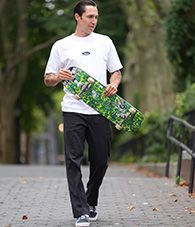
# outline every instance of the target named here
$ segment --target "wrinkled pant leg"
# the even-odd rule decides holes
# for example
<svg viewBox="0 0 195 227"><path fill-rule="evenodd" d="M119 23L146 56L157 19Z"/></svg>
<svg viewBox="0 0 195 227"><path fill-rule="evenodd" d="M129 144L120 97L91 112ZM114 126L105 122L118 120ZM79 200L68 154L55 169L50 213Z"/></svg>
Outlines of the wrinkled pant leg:
<svg viewBox="0 0 195 227"><path fill-rule="evenodd" d="M84 214L88 214L89 210L86 196L84 186L82 180L81 165L83 157L84 144L86 131L86 127L84 118L79 114L63 113L64 123L64 137L65 157L66 171L69 191L72 208L74 218L77 218Z"/></svg>
<svg viewBox="0 0 195 227"><path fill-rule="evenodd" d="M89 129L88 130L87 139L89 146L89 153L90 171L89 180L87 184L87 190L86 192L88 204L91 206L97 206L98 204L99 190L106 172L108 165L108 161L110 154L111 134L111 130L109 122L104 117L100 116L92 116L94 117L90 117Z"/></svg>

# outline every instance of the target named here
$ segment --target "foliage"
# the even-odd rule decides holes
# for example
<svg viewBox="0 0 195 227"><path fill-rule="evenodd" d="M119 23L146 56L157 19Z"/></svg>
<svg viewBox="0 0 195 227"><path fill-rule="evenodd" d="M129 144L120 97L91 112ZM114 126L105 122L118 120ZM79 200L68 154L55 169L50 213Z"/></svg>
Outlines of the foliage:
<svg viewBox="0 0 195 227"><path fill-rule="evenodd" d="M193 85L187 87L187 89L183 92L177 94L176 99L176 107L174 112L178 117L182 117L184 114L185 113L189 112L195 109L195 83L191 84Z"/></svg>
<svg viewBox="0 0 195 227"><path fill-rule="evenodd" d="M195 1L191 0L173 0L172 2L171 9L167 17L166 22L166 27L167 35L166 42L168 57L172 66L175 75L176 89L180 91L184 90L190 83L195 82L195 70L194 72L195 64Z"/></svg>
<svg viewBox="0 0 195 227"><path fill-rule="evenodd" d="M114 153L113 156L114 159L123 160L129 156L130 156L129 161L131 160L132 162L137 161L149 162L150 161L161 162L165 161L165 157L166 151L165 153L166 131L166 124L168 115L160 118L157 112L147 113L146 112L144 121L142 126L136 134L122 133L118 135L113 146ZM128 146L123 146L126 144Z"/></svg>
<svg viewBox="0 0 195 227"><path fill-rule="evenodd" d="M134 140L138 143L144 143L144 151L140 150L136 153L141 154L145 153L143 157L135 157L135 153L134 147L129 147L125 152L118 156L117 155L118 159L124 161L125 158L130 161L135 162L133 161L154 162L166 162L166 133L168 118L171 113L167 113L167 114L160 118L158 113L157 112L153 113L145 113L145 120L141 128L137 134L132 134L130 135L126 133L121 133L116 140L114 146L114 151L117 153L123 145L128 143L133 144L129 142ZM187 87L185 91L177 94L176 99L176 106L172 113L177 116L183 118L185 114L194 110L195 108L195 83L191 84L193 85ZM180 129L179 125L175 125L173 133L175 137L179 140L180 134ZM178 157L177 149L172 152L171 161L176 161ZM112 156L115 158L115 155Z"/></svg>
<svg viewBox="0 0 195 227"><path fill-rule="evenodd" d="M150 116L147 119L144 126L144 131L148 131L146 139L145 147L144 151L145 155L142 160L145 161L165 161L166 159L166 135L167 123L170 113L166 113L168 114L164 115L163 119L158 117L158 114L154 114ZM191 84L193 85L187 87L187 88L184 92L176 94L176 105L175 110L172 111L174 115L176 115L179 117L184 118L184 115L194 110L195 108L195 83ZM173 134L179 141L180 133L180 127L177 125L175 125ZM172 158L171 156L172 161L176 161L178 156L177 152L177 148L176 150L172 151Z"/></svg>
<svg viewBox="0 0 195 227"><path fill-rule="evenodd" d="M58 89L53 89L45 87L43 80L44 70L49 53L51 46L38 52L33 55L29 59L28 75L25 80L22 90L18 99L18 104L21 109L21 113L20 117L21 121L21 125L24 130L28 132L32 130L40 129L40 125L44 126L43 122L44 123L51 110L56 108L56 106L53 98ZM70 10L70 6L72 6L74 2L68 2L64 0L52 1L29 1L28 16L29 38L29 44L28 44L31 49L35 46L46 42L53 37L56 37L56 39L68 34L73 31L74 23ZM59 85L59 89L61 88Z"/></svg>
<svg viewBox="0 0 195 227"><path fill-rule="evenodd" d="M111 37L119 53L119 55L123 62L124 58L125 52L125 43L128 30L127 22L127 18L123 12L120 1L116 0L100 0L102 1L97 1L98 5L99 13L99 18L97 27L96 31L107 35Z"/></svg>
<svg viewBox="0 0 195 227"><path fill-rule="evenodd" d="M146 121L143 127L144 127L142 131L143 135L142 136L146 135L145 136L144 145L144 152L143 150L144 155L141 160L145 162L151 162L149 161L157 162L161 162L165 161L165 156L166 152L165 152L166 132L166 123L167 119L166 116L160 118L157 112L156 113L152 113L148 116L146 116Z"/></svg>
<svg viewBox="0 0 195 227"><path fill-rule="evenodd" d="M143 162L164 162L166 159L166 152L165 148L166 138L166 125L164 124L165 125L160 125L157 129L148 134L145 145L144 155L142 159Z"/></svg>

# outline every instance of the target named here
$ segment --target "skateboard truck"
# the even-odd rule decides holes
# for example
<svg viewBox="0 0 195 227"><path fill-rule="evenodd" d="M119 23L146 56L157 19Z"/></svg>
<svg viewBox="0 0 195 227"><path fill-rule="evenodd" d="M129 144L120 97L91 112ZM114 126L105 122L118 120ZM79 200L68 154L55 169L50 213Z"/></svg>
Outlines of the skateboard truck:
<svg viewBox="0 0 195 227"><path fill-rule="evenodd" d="M93 82L94 84L94 79L90 77L89 77L87 81L88 81L88 83L84 85L81 89L80 93L75 95L74 94L75 99L80 100L81 97L80 97L82 94L84 92L90 87Z"/></svg>
<svg viewBox="0 0 195 227"><path fill-rule="evenodd" d="M116 129L120 131L122 128L122 126L121 126L124 121L131 115L133 115L131 116L135 115L136 111L132 106L129 110L129 113L126 117L120 124L116 124L115 127Z"/></svg>

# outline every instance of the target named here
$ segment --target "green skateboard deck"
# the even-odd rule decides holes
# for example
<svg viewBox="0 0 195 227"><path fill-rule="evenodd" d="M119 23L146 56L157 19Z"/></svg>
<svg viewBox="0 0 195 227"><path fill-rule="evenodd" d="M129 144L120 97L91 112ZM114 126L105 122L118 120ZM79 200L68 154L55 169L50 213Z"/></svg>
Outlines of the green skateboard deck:
<svg viewBox="0 0 195 227"><path fill-rule="evenodd" d="M74 77L73 81L65 81L63 84L68 91L75 95L75 98L79 100L79 99L83 100L83 101L102 115L113 123L115 124L116 128L120 130L122 127L125 131L132 132L136 132L140 127L144 118L142 113L133 106L128 102L116 94L110 97L105 97L104 94L105 90L105 86L92 77L82 70L76 67L72 67L69 69Z"/></svg>

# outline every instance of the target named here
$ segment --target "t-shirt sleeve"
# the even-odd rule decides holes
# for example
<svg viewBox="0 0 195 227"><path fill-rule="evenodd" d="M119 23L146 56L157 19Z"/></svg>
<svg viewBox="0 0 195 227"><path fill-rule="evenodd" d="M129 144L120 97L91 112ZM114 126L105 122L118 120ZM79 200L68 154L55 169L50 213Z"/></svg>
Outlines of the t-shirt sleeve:
<svg viewBox="0 0 195 227"><path fill-rule="evenodd" d="M60 69L61 68L60 64L60 60L58 50L55 44L54 44L51 49L49 58L46 66L45 73L57 73Z"/></svg>
<svg viewBox="0 0 195 227"><path fill-rule="evenodd" d="M109 48L108 55L107 68L110 73L114 72L123 68L123 67L119 58L118 54L114 45L111 39L109 39Z"/></svg>

